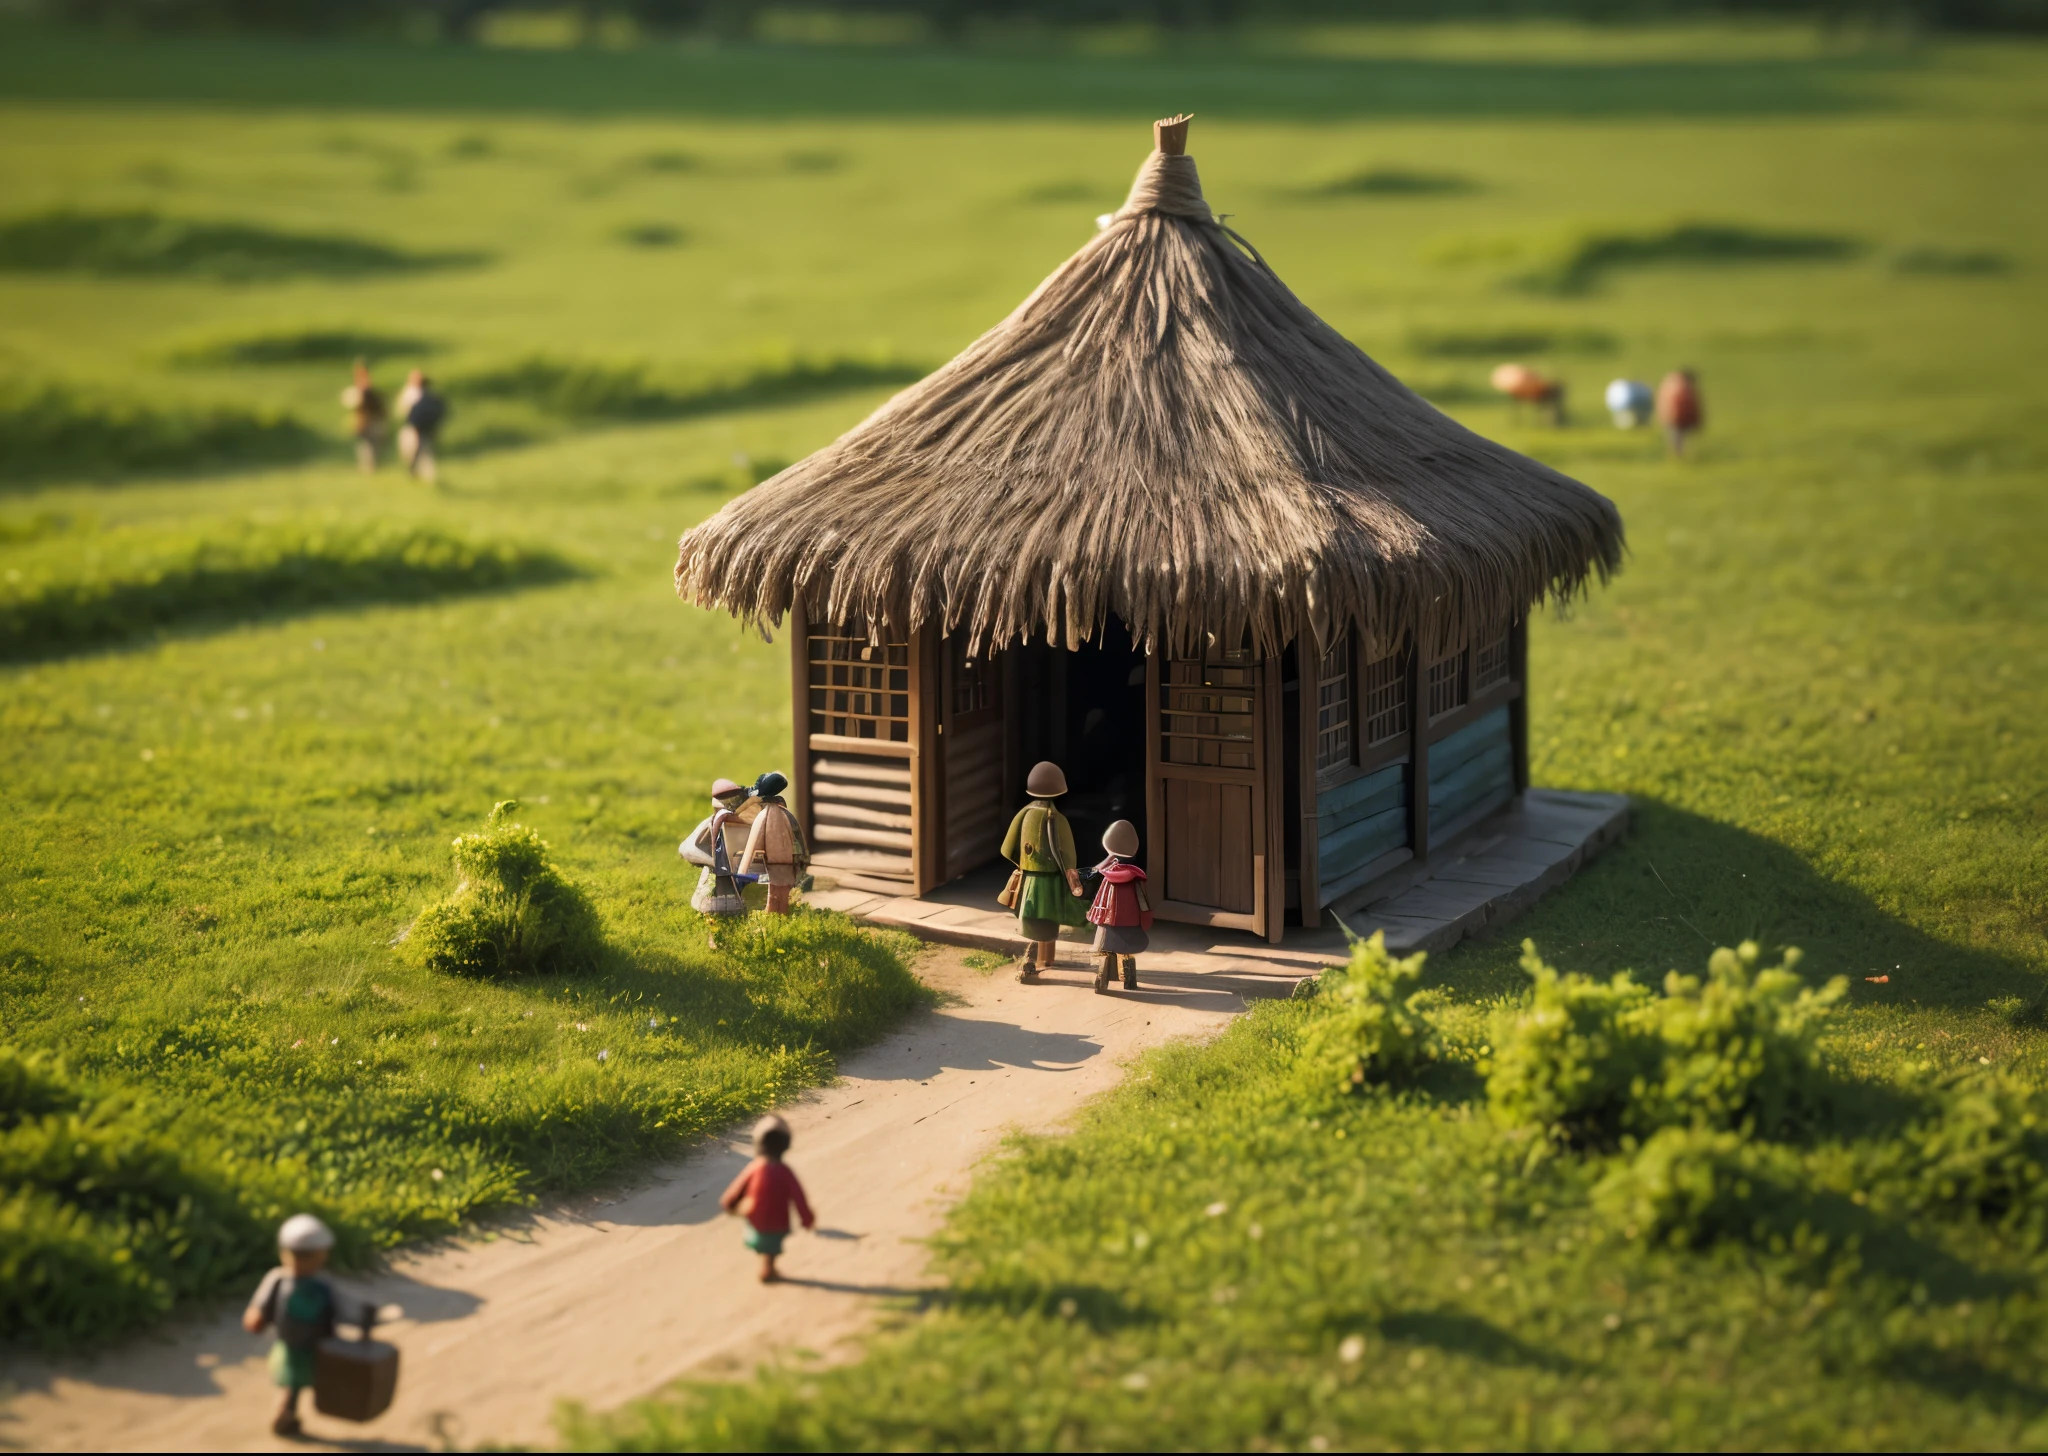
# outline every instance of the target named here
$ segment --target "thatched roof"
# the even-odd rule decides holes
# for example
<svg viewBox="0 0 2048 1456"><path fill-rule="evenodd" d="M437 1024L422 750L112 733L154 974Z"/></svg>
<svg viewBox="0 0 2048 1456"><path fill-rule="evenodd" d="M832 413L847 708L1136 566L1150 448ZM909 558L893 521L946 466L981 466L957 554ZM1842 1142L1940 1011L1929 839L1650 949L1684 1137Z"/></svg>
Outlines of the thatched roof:
<svg viewBox="0 0 2048 1456"><path fill-rule="evenodd" d="M837 441L746 493L680 539L678 593L768 628L800 598L810 619L904 630L932 621L990 647L1037 636L1070 646L1094 636L1112 613L1141 641L1173 651L1250 632L1267 649L1306 633L1323 642L1349 625L1389 650L1426 608L1434 639L1455 643L1472 627L1572 593L1619 565L1623 525L1613 504L1584 485L1469 431L1424 401L1306 308L1246 242L1209 212L1179 118L1156 128L1158 143L1114 218L1009 316L944 367L892 399Z"/></svg>

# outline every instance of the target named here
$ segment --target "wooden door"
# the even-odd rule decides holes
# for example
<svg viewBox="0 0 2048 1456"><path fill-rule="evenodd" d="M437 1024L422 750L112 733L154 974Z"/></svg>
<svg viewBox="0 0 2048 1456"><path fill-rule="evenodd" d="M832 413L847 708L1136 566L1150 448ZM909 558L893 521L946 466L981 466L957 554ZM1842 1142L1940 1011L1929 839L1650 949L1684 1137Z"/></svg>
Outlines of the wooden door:
<svg viewBox="0 0 2048 1456"><path fill-rule="evenodd" d="M1278 660L1260 658L1249 649L1212 648L1200 658L1147 658L1148 707L1157 716L1148 733L1147 752L1152 781L1148 836L1153 849L1148 869L1158 913L1166 919L1244 929L1278 940L1281 921L1282 866L1277 829L1280 688Z"/></svg>
<svg viewBox="0 0 2048 1456"><path fill-rule="evenodd" d="M1003 653L969 657L964 637L948 637L941 643L942 667L938 749L942 764L942 880L949 881L997 857L1007 823L1005 702Z"/></svg>

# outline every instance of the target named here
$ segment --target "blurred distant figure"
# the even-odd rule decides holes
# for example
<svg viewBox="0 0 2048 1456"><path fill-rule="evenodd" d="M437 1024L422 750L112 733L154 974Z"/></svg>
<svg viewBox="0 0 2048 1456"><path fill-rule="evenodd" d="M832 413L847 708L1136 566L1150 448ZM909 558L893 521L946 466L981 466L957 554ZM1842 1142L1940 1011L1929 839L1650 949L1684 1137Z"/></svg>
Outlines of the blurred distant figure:
<svg viewBox="0 0 2048 1456"><path fill-rule="evenodd" d="M350 414L356 457L360 468L366 472L374 472L387 421L387 408L382 394L375 387L365 360L358 357L353 366L353 383L342 392L341 403Z"/></svg>
<svg viewBox="0 0 2048 1456"><path fill-rule="evenodd" d="M1553 427L1562 427L1566 422L1565 398L1566 388L1562 380L1550 378L1518 363L1505 363L1496 368L1491 377L1492 387L1520 402L1535 405Z"/></svg>
<svg viewBox="0 0 2048 1456"><path fill-rule="evenodd" d="M432 484L437 478L437 435L449 412L446 401L420 369L413 369L396 402L396 413L403 422L400 433L400 450L409 473Z"/></svg>
<svg viewBox="0 0 2048 1456"><path fill-rule="evenodd" d="M1703 426L1703 410L1695 373L1688 368L1668 373L1659 384L1655 399L1655 415L1665 431L1671 454L1675 457L1682 457L1687 436Z"/></svg>
<svg viewBox="0 0 2048 1456"><path fill-rule="evenodd" d="M1653 411L1653 393L1648 385L1636 380L1617 378L1606 387L1604 401L1611 414L1616 428L1627 430L1637 428L1649 421Z"/></svg>

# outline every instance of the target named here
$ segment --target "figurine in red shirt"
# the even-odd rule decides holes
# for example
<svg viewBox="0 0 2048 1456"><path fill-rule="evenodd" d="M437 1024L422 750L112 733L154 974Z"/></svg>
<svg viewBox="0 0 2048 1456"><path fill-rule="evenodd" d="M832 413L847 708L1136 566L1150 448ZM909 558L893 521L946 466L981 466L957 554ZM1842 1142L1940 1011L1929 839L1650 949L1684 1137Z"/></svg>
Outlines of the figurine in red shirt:
<svg viewBox="0 0 2048 1456"><path fill-rule="evenodd" d="M1144 886L1145 872L1127 860L1138 851L1139 841L1136 829L1128 820L1118 820L1108 827L1102 842L1107 857L1092 871L1102 879L1086 918L1097 927L1092 949L1101 958L1093 989L1106 995L1121 957L1122 987L1128 990L1138 989L1136 955L1148 949L1153 915Z"/></svg>
<svg viewBox="0 0 2048 1456"><path fill-rule="evenodd" d="M762 1256L760 1279L764 1284L780 1278L775 1265L790 1229L790 1209L793 1205L806 1230L815 1227L815 1217L797 1177L782 1161L792 1141L789 1126L781 1117L770 1115L758 1122L753 1135L754 1158L721 1196L721 1208L745 1218L750 1226L744 1243Z"/></svg>

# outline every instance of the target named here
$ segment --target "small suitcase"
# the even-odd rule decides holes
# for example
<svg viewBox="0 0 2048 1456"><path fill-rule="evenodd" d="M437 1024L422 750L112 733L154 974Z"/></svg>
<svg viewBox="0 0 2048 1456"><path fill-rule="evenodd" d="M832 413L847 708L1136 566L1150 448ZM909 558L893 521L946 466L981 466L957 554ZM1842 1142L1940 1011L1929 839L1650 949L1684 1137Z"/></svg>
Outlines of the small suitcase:
<svg viewBox="0 0 2048 1456"><path fill-rule="evenodd" d="M333 1337L322 1340L316 1349L314 1405L322 1414L357 1422L373 1420L387 1409L395 1393L400 1353L395 1346L371 1338L347 1339Z"/></svg>

